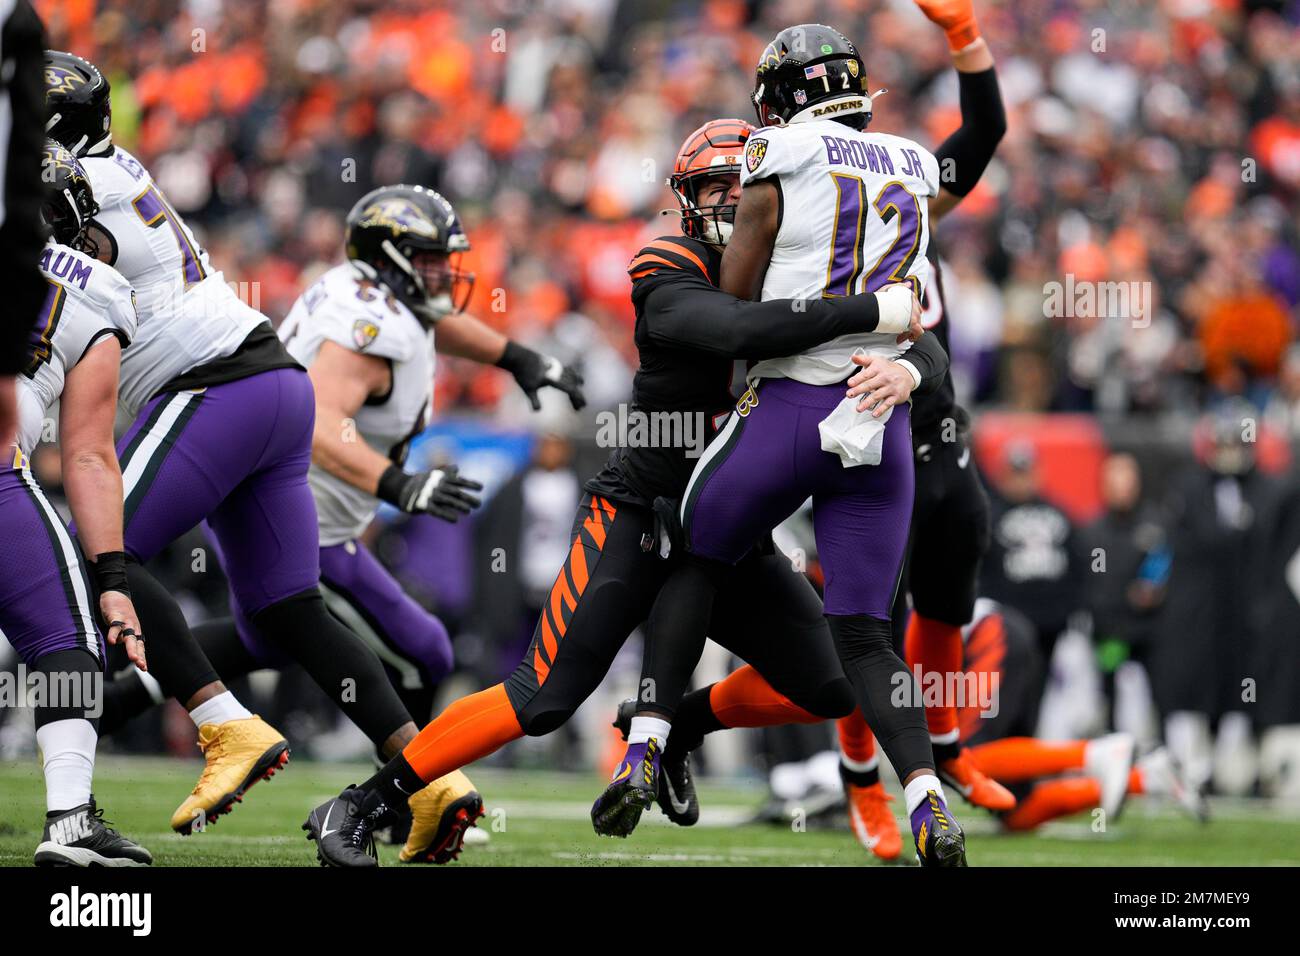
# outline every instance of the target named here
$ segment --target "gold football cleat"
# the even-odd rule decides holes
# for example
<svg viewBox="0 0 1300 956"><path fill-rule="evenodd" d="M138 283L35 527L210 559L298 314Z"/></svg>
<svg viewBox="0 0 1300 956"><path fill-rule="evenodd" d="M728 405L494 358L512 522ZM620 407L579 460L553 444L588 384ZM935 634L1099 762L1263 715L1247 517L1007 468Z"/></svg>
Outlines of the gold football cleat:
<svg viewBox="0 0 1300 956"><path fill-rule="evenodd" d="M254 715L248 718L227 721L221 724L204 724L199 729L199 748L204 753L206 765L193 791L172 815L171 828L185 836L202 829L233 809L250 787L259 780L268 779L288 762L290 754L288 743L282 735L259 717Z"/></svg>
<svg viewBox="0 0 1300 956"><path fill-rule="evenodd" d="M398 857L403 862L446 863L456 859L463 848L466 834L484 813L482 798L464 773L456 770L432 782L409 799L412 818L410 833Z"/></svg>

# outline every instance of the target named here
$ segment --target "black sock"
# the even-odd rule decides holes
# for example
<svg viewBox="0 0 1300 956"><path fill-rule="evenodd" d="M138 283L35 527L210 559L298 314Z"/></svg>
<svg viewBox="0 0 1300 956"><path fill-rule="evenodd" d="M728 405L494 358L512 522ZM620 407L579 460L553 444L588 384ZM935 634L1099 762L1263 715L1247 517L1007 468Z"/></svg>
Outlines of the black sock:
<svg viewBox="0 0 1300 956"><path fill-rule="evenodd" d="M934 743L932 740L931 745L935 760L939 763L955 759L960 755L961 746L959 741L947 743Z"/></svg>
<svg viewBox="0 0 1300 956"><path fill-rule="evenodd" d="M382 768L360 785L360 789L368 791L378 791L389 809L399 813L407 811L408 798L425 787L426 783L411 766L402 753L399 753Z"/></svg>
<svg viewBox="0 0 1300 956"><path fill-rule="evenodd" d="M719 579L729 568L724 564L688 555L661 589L655 601L647 624L640 691L638 695L638 711L650 711L672 720L687 691L691 677L703 651Z"/></svg>
<svg viewBox="0 0 1300 956"><path fill-rule="evenodd" d="M709 685L704 688L693 691L684 696L676 712L665 753L691 752L701 745L706 734L725 728L713 712L710 702L710 693L713 685Z"/></svg>
<svg viewBox="0 0 1300 956"><path fill-rule="evenodd" d="M103 663L85 647L58 650L42 655L33 662L31 671L45 676L46 686L51 690L58 688L60 693L37 698L37 704L33 709L33 718L36 729L61 720L87 720L98 734L100 708L102 699ZM50 697L60 698L55 705Z"/></svg>
<svg viewBox="0 0 1300 956"><path fill-rule="evenodd" d="M379 659L358 637L329 613L317 587L268 606L254 616L253 623L266 639L282 649L303 667L325 693L378 748L398 729L412 720L389 682Z"/></svg>
<svg viewBox="0 0 1300 956"><path fill-rule="evenodd" d="M841 761L839 766L840 776L845 786L866 787L873 786L880 782L878 766L865 771L852 770Z"/></svg>
<svg viewBox="0 0 1300 956"><path fill-rule="evenodd" d="M201 650L175 600L170 593L149 571L133 560L127 562L128 584L147 644L149 672L157 680L165 695L176 698L184 706L199 689L219 680L217 672Z"/></svg>
<svg viewBox="0 0 1300 956"><path fill-rule="evenodd" d="M827 620L846 676L852 684L862 713L900 779L904 780L916 770L933 770L935 764L920 693L910 672L893 649L890 623L867 615L827 615ZM912 685L905 701L895 705L896 676L901 674Z"/></svg>

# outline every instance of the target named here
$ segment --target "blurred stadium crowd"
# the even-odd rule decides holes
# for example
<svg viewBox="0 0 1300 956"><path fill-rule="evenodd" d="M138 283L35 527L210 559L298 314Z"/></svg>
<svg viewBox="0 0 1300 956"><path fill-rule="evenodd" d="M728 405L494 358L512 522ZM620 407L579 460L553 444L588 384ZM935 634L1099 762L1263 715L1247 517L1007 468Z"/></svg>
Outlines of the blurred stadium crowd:
<svg viewBox="0 0 1300 956"><path fill-rule="evenodd" d="M654 215L671 202L663 181L683 135L715 115L752 116L747 99L757 54L776 29L793 21L833 22L862 46L873 84L890 90L877 104L876 126L934 145L958 124L956 84L941 36L907 0L486 0L474 4L441 0L48 0L39 4L55 43L94 59L114 84L115 136L145 162L230 278L259 283L261 307L277 321L313 276L340 256L341 215L365 187L391 181L431 182L457 202L475 245L476 312L536 335L575 311L586 319L582 329L632 361L625 267L642 236L669 226ZM1022 0L979 5L982 28L998 59L1010 130L985 181L938 236L961 302L954 346L965 392L979 401L1025 410L1184 408L1225 393L1300 403L1300 353L1292 349L1300 288L1296 217L1300 178L1300 41L1295 4L1225 0ZM1149 281L1155 292L1147 327L1044 315L1044 286L1071 274L1079 281ZM442 406L491 407L499 399L499 376L440 375Z"/></svg>
<svg viewBox="0 0 1300 956"><path fill-rule="evenodd" d="M627 400L635 363L626 263L646 238L677 227L657 213L673 203L663 180L684 134L714 116L753 117L748 98L758 51L789 22L831 22L861 45L878 98L873 126L934 146L958 125L957 86L943 36L906 0L194 0L40 0L52 44L92 59L113 83L114 139L140 156L229 280L247 284L253 303L279 323L301 290L342 255L343 214L367 188L399 180L436 186L457 204L473 243L474 313L583 367L593 411ZM1143 463L1145 483L1095 463L1085 506L1068 510L1072 525L1134 512L1131 496L1221 509L1213 455L1191 458L1191 421L1218 408L1233 421L1259 416L1281 438L1300 439L1300 4L1278 0L984 0L976 10L997 61L1010 129L982 183L933 238L947 265L958 395L979 413L1089 413L1115 444L1176 443L1183 456ZM438 611L482 641L458 639L457 652L478 676L494 678L526 644L534 609L565 549L568 520L591 458L591 422L546 415L542 428L566 435L539 442L496 482L498 509L483 516L519 538L526 573L512 583L467 581L449 567L477 545L466 529L385 526L389 559ZM1197 531L1168 509L1148 521L1158 529L1114 593L1094 594L1077 566L1068 598L1044 597L1046 605L1139 617L1108 626L1137 634L1177 579L1168 569L1221 559L1231 520ZM504 375L442 359L437 380L439 415L469 414L490 428L535 428ZM1150 296L1146 308L1117 316L1088 306L1053 315L1045 290L1066 283L1130 282ZM1195 611L1213 649L1257 610L1245 586L1217 584L1224 605ZM988 470L1011 475L1002 508L1043 489L1015 480L1037 470L1014 433ZM1268 601L1282 601L1283 577L1267 564L1289 546L1242 527L1232 546L1263 556ZM1300 688L1295 637L1250 659L1255 672L1279 655ZM221 607L221 587L196 590L196 613ZM1180 704L1216 717L1226 706L1218 699ZM1133 580L1152 584L1144 606L1123 588ZM1271 467L1285 473L1290 456L1282 440ZM1099 524L1079 533L1129 535Z"/></svg>

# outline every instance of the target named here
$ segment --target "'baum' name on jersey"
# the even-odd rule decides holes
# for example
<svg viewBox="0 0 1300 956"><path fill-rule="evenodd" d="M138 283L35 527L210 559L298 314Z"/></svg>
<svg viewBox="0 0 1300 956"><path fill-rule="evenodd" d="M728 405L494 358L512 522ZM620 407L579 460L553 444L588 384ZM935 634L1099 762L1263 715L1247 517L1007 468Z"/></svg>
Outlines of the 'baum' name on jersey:
<svg viewBox="0 0 1300 956"><path fill-rule="evenodd" d="M19 380L19 425L17 447L21 453L29 454L40 440L45 414L61 395L67 375L97 341L108 335L115 335L124 347L132 340L137 326L134 295L128 282L111 267L64 245L48 241L38 263L49 288L41 312L31 335L28 364Z"/></svg>

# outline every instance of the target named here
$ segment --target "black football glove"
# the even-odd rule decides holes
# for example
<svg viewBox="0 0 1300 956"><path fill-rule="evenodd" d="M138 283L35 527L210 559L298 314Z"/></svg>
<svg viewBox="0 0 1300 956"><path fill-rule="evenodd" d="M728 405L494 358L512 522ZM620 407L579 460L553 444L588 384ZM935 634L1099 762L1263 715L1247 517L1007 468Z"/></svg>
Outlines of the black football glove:
<svg viewBox="0 0 1300 956"><path fill-rule="evenodd" d="M528 398L534 411L539 411L541 407L537 392L547 385L556 388L567 394L575 411L582 409L587 402L582 391L583 378L578 372L551 356L534 351L513 341L508 341L501 359L495 365L511 373Z"/></svg>
<svg viewBox="0 0 1300 956"><path fill-rule="evenodd" d="M440 469L408 474L395 465L390 465L381 477L377 491L379 498L410 514L426 513L452 523L481 504L481 499L469 492L482 490L482 484L459 476L457 465L448 465Z"/></svg>

